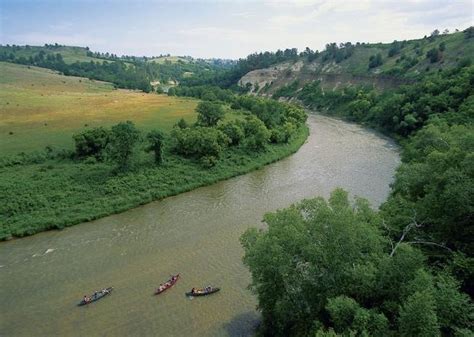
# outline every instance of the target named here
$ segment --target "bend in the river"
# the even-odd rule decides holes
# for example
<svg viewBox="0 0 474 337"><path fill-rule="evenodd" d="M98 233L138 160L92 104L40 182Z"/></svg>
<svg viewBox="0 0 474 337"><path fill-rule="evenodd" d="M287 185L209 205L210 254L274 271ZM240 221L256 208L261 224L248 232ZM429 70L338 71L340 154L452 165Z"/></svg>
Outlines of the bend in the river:
<svg viewBox="0 0 474 337"><path fill-rule="evenodd" d="M255 309L256 300L247 289L251 277L241 261L243 252L239 243L239 237L247 227L259 224L264 213L287 206L302 199L319 195L326 196L336 187L343 187L353 195L366 196L376 207L387 197L395 169L399 162L397 147L391 140L356 125L322 116L311 116L308 122L311 132L307 141L296 154L256 171L122 213L55 232L47 232L23 239L0 243L0 293L2 300L0 306L0 335L15 336L250 336L259 317ZM112 295L88 306L77 308L76 303L86 294L107 286L115 286ZM189 289L209 284L220 286L222 291L206 298L187 299L183 293ZM152 296L155 287L178 271L182 277L175 287L159 296Z"/></svg>

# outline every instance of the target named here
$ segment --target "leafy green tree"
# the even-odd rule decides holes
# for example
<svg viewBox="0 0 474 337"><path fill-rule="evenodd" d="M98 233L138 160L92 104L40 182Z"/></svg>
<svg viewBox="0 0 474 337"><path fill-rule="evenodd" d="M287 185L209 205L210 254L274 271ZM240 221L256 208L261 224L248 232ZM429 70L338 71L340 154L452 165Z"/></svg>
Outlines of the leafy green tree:
<svg viewBox="0 0 474 337"><path fill-rule="evenodd" d="M260 150L265 148L270 138L270 132L262 121L258 118L253 116L248 116L243 125L244 126L245 138L244 143L247 148L254 150Z"/></svg>
<svg viewBox="0 0 474 337"><path fill-rule="evenodd" d="M224 110L221 104L213 102L208 101L200 102L196 108L196 112L198 113L197 124L203 126L213 126L217 125L218 121L224 117Z"/></svg>
<svg viewBox="0 0 474 337"><path fill-rule="evenodd" d="M216 128L198 127L192 127L194 128L178 129L174 129L171 134L174 143L173 147L173 151L186 157L193 157L199 159L206 156L218 158L221 153L227 145L229 141L228 137L222 132Z"/></svg>
<svg viewBox="0 0 474 337"><path fill-rule="evenodd" d="M446 43L444 41L440 43L439 48L440 52L441 52L445 51L446 47Z"/></svg>
<svg viewBox="0 0 474 337"><path fill-rule="evenodd" d="M402 155L403 161L397 172L392 194L382 208L384 217L387 219L389 227L395 229L395 233L401 233L407 225L415 222L420 225L414 227L406 236L406 240L418 242L427 252L431 252L438 256L442 254L449 254L449 249L455 249L470 255L474 253L474 246L469 237L473 230L473 224L470 218L474 210L474 172L472 171L474 135L472 126L449 126L443 123L429 125L419 132L405 148Z"/></svg>
<svg viewBox="0 0 474 337"><path fill-rule="evenodd" d="M427 337L431 337L440 336L440 331L435 310L435 303L432 295L430 291L417 291L407 299L400 311L399 326L399 331L401 336L412 337L412 336Z"/></svg>
<svg viewBox="0 0 474 337"><path fill-rule="evenodd" d="M149 143L148 147L145 149L148 151L153 151L155 155L155 162L158 164L162 163L163 159L163 148L164 136L162 132L157 130L152 130L146 136Z"/></svg>
<svg viewBox="0 0 474 337"><path fill-rule="evenodd" d="M234 146L240 144L240 143L243 139L245 135L244 130L241 124L241 122L234 120L219 125L219 130L221 130L230 140L230 145Z"/></svg>
<svg viewBox="0 0 474 337"><path fill-rule="evenodd" d="M283 126L279 126L271 130L271 134L270 139L273 143L287 143L293 135L294 135L296 131L296 127L293 123L289 122L285 122Z"/></svg>
<svg viewBox="0 0 474 337"><path fill-rule="evenodd" d="M382 56L381 53L378 53L375 55L370 56L369 61L369 69L371 69L379 66L383 64Z"/></svg>
<svg viewBox="0 0 474 337"><path fill-rule="evenodd" d="M124 170L128 169L135 145L137 144L140 139L140 132L136 128L133 122L129 121L124 122L112 126L109 147L110 158L115 161L118 165L118 170Z"/></svg>
<svg viewBox="0 0 474 337"><path fill-rule="evenodd" d="M181 118L176 125L176 127L180 128L181 129L185 129L189 127L188 123L183 119L185 118Z"/></svg>
<svg viewBox="0 0 474 337"><path fill-rule="evenodd" d="M110 140L111 132L103 127L99 127L84 131L78 134L73 135L73 139L75 144L75 152L78 157L82 158L92 156L99 160L103 159L104 152Z"/></svg>
<svg viewBox="0 0 474 337"><path fill-rule="evenodd" d="M436 48L433 48L429 50L426 55L426 58L430 60L431 63L435 63L439 61L441 58L441 54L440 50Z"/></svg>
<svg viewBox="0 0 474 337"><path fill-rule="evenodd" d="M292 329L298 326L302 335L311 329L314 320L324 321L327 316L326 306L328 298L336 297L344 294L357 294L363 302L374 296L376 283L374 277L379 256L383 253L383 241L377 229L377 216L363 200L358 200L355 207L350 206L346 192L337 189L332 194L328 203L322 198L312 199L273 214L264 215L269 229L263 233L251 228L242 236L241 241L245 251L244 262L249 268L252 274L252 289L256 292L262 312L264 330L270 335L279 336L289 336Z"/></svg>

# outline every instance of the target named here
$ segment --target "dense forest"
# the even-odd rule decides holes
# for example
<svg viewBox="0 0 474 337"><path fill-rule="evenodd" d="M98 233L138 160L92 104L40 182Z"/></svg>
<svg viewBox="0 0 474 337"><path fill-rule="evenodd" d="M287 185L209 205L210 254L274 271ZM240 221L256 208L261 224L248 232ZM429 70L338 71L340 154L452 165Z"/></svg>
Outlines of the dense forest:
<svg viewBox="0 0 474 337"><path fill-rule="evenodd" d="M347 86L330 91L322 89L319 81L308 83L300 89L292 82L274 96L297 99L310 108L374 127L398 139L402 145L402 165L398 168L389 199L377 210L371 209L366 200L358 198L352 203L344 190L335 190L328 201L321 198L304 201L287 209L266 215L267 231L248 230L241 238L245 251L244 261L252 273L252 288L257 295L264 320L260 332L265 336L472 336L474 308L471 300L474 276L473 214L474 208L474 67L468 62L459 62L456 67L425 74L413 83L382 92L369 87ZM473 43L468 35L472 29L466 31L466 43Z"/></svg>

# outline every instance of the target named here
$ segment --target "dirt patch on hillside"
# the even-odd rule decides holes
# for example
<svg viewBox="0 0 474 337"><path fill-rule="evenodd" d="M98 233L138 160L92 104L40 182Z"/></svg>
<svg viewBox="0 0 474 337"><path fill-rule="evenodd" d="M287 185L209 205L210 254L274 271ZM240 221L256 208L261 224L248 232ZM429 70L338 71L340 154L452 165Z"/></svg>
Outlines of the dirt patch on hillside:
<svg viewBox="0 0 474 337"><path fill-rule="evenodd" d="M382 76L354 75L347 73L340 73L340 67L336 63L322 64L318 62L314 62L310 64L306 64L301 61L294 63L283 63L267 68L252 71L243 76L239 81L239 85L244 86L250 85L252 94L270 95L280 88L293 82L298 80L298 86L301 87L310 82L317 80L321 81L322 87L328 90L333 90L345 86L358 85L371 86L381 90L391 89L407 83L407 80L388 76Z"/></svg>

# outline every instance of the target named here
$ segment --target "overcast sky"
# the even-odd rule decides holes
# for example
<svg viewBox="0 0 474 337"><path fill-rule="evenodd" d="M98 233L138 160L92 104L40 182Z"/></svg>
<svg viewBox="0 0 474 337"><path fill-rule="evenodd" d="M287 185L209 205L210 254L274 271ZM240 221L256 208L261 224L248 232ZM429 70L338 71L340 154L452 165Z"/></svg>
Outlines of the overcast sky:
<svg viewBox="0 0 474 337"><path fill-rule="evenodd" d="M0 44L41 45L55 42L68 45L88 46L94 51L109 52L120 54L153 56L161 54L184 55L199 57L240 58L257 51L273 51L280 49L296 47L301 50L308 46L313 49L324 49L325 44L331 42L385 42L422 37L435 29L444 30L464 29L473 24L473 0L435 0L390 1L374 0L340 0L232 1L190 1L60 0L0 0Z"/></svg>

